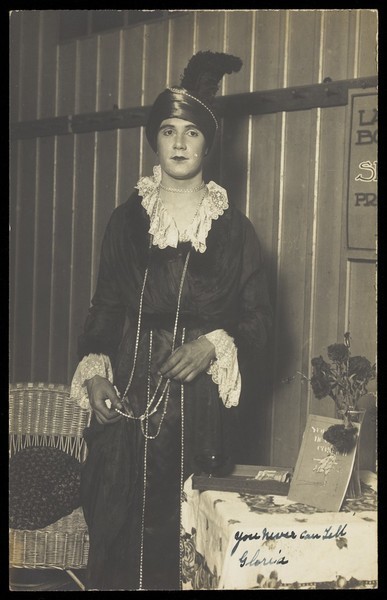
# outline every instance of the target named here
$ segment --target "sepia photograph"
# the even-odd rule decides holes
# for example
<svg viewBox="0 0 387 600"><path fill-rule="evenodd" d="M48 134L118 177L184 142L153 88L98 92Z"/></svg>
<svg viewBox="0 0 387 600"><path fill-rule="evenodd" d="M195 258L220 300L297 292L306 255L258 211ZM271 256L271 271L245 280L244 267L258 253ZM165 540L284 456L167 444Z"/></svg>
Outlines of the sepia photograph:
<svg viewBox="0 0 387 600"><path fill-rule="evenodd" d="M9 12L10 155L9 166L9 591L68 591L325 590L378 588L377 360L378 9L346 9L112 10L13 10Z"/></svg>

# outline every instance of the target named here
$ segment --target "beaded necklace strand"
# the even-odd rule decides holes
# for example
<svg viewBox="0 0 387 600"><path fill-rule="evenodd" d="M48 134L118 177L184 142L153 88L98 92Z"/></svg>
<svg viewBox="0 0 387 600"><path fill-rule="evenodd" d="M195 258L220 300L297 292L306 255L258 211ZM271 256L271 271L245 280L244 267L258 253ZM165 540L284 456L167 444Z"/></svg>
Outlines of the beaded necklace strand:
<svg viewBox="0 0 387 600"><path fill-rule="evenodd" d="M179 540L179 589L181 589L181 583L182 563L184 552L184 547L182 537L182 510L184 479L184 384L181 382L180 391L181 425L180 467L180 479L179 502L179 516L180 522L179 531L180 535ZM148 440L155 438L148 434L149 418L148 415L145 419L145 429L143 429L143 421L141 425L144 436L144 460L142 509L141 518L140 552L139 571L139 590L143 590L143 568L144 546L145 516L147 478L147 462ZM151 352L149 353L148 372L147 399L149 402L150 394L151 353ZM183 328L182 335L182 344L184 343L185 337L185 328ZM151 340L152 336L152 330L150 333L150 349L152 344Z"/></svg>
<svg viewBox="0 0 387 600"><path fill-rule="evenodd" d="M194 193L199 191L205 187L205 183L203 181L199 186L190 189L180 188L167 187L165 186L161 183L160 182L159 187L165 191L169 192L178 193Z"/></svg>
<svg viewBox="0 0 387 600"><path fill-rule="evenodd" d="M170 389L170 379L167 380L158 400L151 411L151 407L154 402L163 377L158 380L155 392L152 396L150 387L153 340L153 331L150 329L149 340L147 391L147 401L144 413L138 417L134 416L124 404L125 412L115 409L121 415L129 419L139 420L144 440L143 487L140 538L139 583L139 590L143 590L144 537L147 478L148 441L155 438L159 435L163 421L167 411ZM180 389L181 423L180 481L179 508L180 523L179 534L179 586L181 589L181 575L183 552L182 535L182 504L184 480L184 384L182 383ZM127 395L132 383L137 362L141 325L144 292L149 270L149 260L144 276L140 297L138 318L133 363L127 386L122 399L123 403L129 403ZM173 331L172 352L175 348L181 304L181 298L190 255L190 250L186 256L180 283L174 327ZM164 397L165 399L162 414L156 431L153 435L149 434L149 417L156 412ZM183 328L182 337L182 345L185 338L185 328ZM152 243L152 237L149 247L150 250Z"/></svg>
<svg viewBox="0 0 387 600"><path fill-rule="evenodd" d="M143 302L144 292L149 270L149 263L145 272L140 296L139 309L133 363L128 383L124 392L122 400L125 412L115 407L116 412L129 419L140 420L142 433L148 439L154 439L159 435L162 423L165 416L169 399L170 385L170 379L166 380L164 387L155 405L151 408L156 399L157 393L164 377L160 376L154 393L147 401L146 407L144 413L139 416L135 416L129 406L125 406L130 402L127 395L132 383L137 362L141 326ZM176 338L180 313L182 292L190 255L190 250L186 256L179 288L177 307L174 326L171 353L175 350ZM164 405L162 415L155 435L150 435L144 428L143 421L156 412L164 399ZM150 355L151 353L151 343L152 338L150 333ZM150 374L147 381L150 386Z"/></svg>

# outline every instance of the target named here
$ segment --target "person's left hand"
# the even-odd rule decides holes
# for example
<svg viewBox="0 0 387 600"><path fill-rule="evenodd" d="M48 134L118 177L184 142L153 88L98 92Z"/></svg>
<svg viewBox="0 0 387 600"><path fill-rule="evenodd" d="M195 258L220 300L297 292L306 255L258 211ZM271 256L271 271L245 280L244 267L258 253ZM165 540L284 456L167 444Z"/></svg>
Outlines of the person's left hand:
<svg viewBox="0 0 387 600"><path fill-rule="evenodd" d="M164 364L160 367L159 372L165 379L173 379L187 383L192 381L199 373L207 370L212 360L216 359L215 350L215 346L204 336L190 342L185 343L174 351Z"/></svg>

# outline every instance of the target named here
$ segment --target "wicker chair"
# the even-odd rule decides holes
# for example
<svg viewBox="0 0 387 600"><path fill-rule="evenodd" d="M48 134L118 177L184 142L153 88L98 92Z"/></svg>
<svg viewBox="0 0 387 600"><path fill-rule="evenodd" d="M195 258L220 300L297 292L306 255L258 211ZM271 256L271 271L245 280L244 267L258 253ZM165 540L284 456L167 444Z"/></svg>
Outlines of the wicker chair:
<svg viewBox="0 0 387 600"><path fill-rule="evenodd" d="M41 383L17 383L10 385L9 406L10 425L9 430L9 447L10 457L16 452L28 446L35 445L52 446L67 452L82 462L86 456L86 444L82 437L82 431L90 422L90 413L82 409L70 398L69 387L64 385ZM86 589L72 570L86 568L89 546L88 531L80 506L69 515L48 526L38 530L22 530L10 529L10 567L32 569L60 569L66 571L82 590Z"/></svg>

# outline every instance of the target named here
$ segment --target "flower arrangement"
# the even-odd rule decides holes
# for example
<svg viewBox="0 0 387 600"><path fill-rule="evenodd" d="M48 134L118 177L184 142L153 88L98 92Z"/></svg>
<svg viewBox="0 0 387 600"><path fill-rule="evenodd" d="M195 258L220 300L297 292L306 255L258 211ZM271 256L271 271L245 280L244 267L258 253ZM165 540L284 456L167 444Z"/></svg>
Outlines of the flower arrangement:
<svg viewBox="0 0 387 600"><path fill-rule="evenodd" d="M339 453L350 451L356 443L357 428L353 426L353 415L359 411L359 399L368 392L367 388L368 382L376 377L376 364L371 365L370 361L363 356L351 356L350 347L350 335L347 331L344 335L344 343L334 343L327 347L328 363L321 355L312 359L312 375L310 381L314 395L318 399L329 397L333 399L338 413L343 418L343 424L330 426L325 432L323 436L325 440L332 444Z"/></svg>
<svg viewBox="0 0 387 600"><path fill-rule="evenodd" d="M321 355L311 360L312 370L312 375L310 379L300 372L301 377L310 382L315 397L319 399L330 397L334 402L338 413L343 420L343 424L332 425L323 434L324 439L333 445L336 450L341 453L348 452L355 446L358 430L353 424L354 416L359 410L359 402L361 397L368 393L367 385L376 375L376 364L371 365L370 361L363 356L351 356L350 347L350 335L348 331L344 336L344 343L335 343L328 346L327 351L329 362L324 359Z"/></svg>

